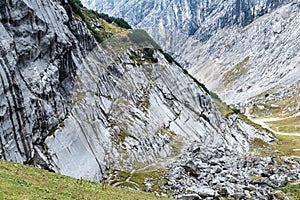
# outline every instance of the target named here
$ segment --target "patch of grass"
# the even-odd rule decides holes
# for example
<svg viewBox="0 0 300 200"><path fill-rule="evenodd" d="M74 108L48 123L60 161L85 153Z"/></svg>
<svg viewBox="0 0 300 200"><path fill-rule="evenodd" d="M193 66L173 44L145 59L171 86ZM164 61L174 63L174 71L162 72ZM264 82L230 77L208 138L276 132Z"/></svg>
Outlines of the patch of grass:
<svg viewBox="0 0 300 200"><path fill-rule="evenodd" d="M265 131L269 133L272 133L267 129L263 128L262 126L251 121L248 117L241 113L239 109L233 108L232 108L228 105L223 102L222 101L218 96L218 95L212 92L210 92L210 94L215 104L216 104L223 116L227 118L229 116L233 114L237 114L241 120L242 120L246 123L261 131Z"/></svg>
<svg viewBox="0 0 300 200"><path fill-rule="evenodd" d="M81 19L86 25L95 39L98 43L101 43L106 39L112 36L117 33L124 31L127 29L131 29L131 28L128 23L124 20L120 18L116 18L108 16L107 14L99 13L96 11L85 8L80 1L81 0L69 0L69 4L70 4L76 16L74 17L77 19L81 18Z"/></svg>
<svg viewBox="0 0 300 200"><path fill-rule="evenodd" d="M261 139L259 138L255 138L253 139L252 139L250 144L252 148L265 148L269 146L269 144Z"/></svg>
<svg viewBox="0 0 300 200"><path fill-rule="evenodd" d="M248 69L246 64L249 62L249 56L248 56L243 59L244 60L234 66L231 70L227 71L224 76L224 85L225 87L229 84L234 82L236 80L242 75L248 72Z"/></svg>
<svg viewBox="0 0 300 200"><path fill-rule="evenodd" d="M61 127L64 127L65 125L64 120L63 119L59 119L59 123L53 127L51 129L48 134L48 136L53 136L55 134L56 130L57 130Z"/></svg>
<svg viewBox="0 0 300 200"><path fill-rule="evenodd" d="M163 135L167 135L171 137L175 136L173 135L176 135L167 128L161 128L157 134Z"/></svg>
<svg viewBox="0 0 300 200"><path fill-rule="evenodd" d="M218 96L218 95L212 92L210 92L210 94L212 98L212 99L219 109L223 116L227 118L229 116L235 113L233 109L231 109L229 105L228 105L223 102L222 101Z"/></svg>
<svg viewBox="0 0 300 200"><path fill-rule="evenodd" d="M295 200L300 200L300 184L298 183L291 183L284 187L276 188L276 190L280 190L287 194L288 196L293 198Z"/></svg>
<svg viewBox="0 0 300 200"><path fill-rule="evenodd" d="M265 103L254 104L254 105L249 108L250 110L249 109L250 114L255 116L258 117L280 117L282 118L291 116L300 111L295 108L297 108L300 102L300 95L296 97L289 98L279 101L269 101ZM295 109L290 109L293 108Z"/></svg>
<svg viewBox="0 0 300 200"><path fill-rule="evenodd" d="M146 179L153 184L152 190L148 192L156 192L160 193L163 192L161 188L161 186L167 182L167 179L165 178L166 172L167 171L157 166L150 166L148 167L143 167L146 169L141 170L137 170L131 174L130 172L126 171L122 171L120 170L114 171L115 177L114 175L114 180L110 183L113 184L117 184L119 188L120 187L128 187L132 189L136 189L144 191L147 191L147 186L146 188L145 181ZM128 181L125 180L128 179Z"/></svg>
<svg viewBox="0 0 300 200"><path fill-rule="evenodd" d="M281 120L269 122L264 122L271 127L273 130L286 133L293 133L300 132L300 116L296 117Z"/></svg>
<svg viewBox="0 0 300 200"><path fill-rule="evenodd" d="M234 200L234 198L232 197L217 197L216 200Z"/></svg>
<svg viewBox="0 0 300 200"><path fill-rule="evenodd" d="M145 112L150 108L150 99L147 95L145 98L145 99L139 102L139 104L140 102L139 107L141 107L142 111Z"/></svg>
<svg viewBox="0 0 300 200"><path fill-rule="evenodd" d="M135 29L137 30L132 30L132 31L128 33L128 37L130 38L131 42L137 45L138 47L143 48L150 46L151 46L156 49L161 49L157 43L153 40L145 30L139 29Z"/></svg>
<svg viewBox="0 0 300 200"><path fill-rule="evenodd" d="M276 149L277 149L282 152L283 155L291 156L295 156L300 157L300 151L294 151L294 149L300 149L300 137L298 136L294 136L280 135L276 135L276 136L279 140L276 145Z"/></svg>
<svg viewBox="0 0 300 200"><path fill-rule="evenodd" d="M165 170L161 169L155 169L157 170L142 171L138 171L136 172L132 175L131 180L139 185L141 190L146 191L146 186L144 182L146 178L149 179L151 179L154 186L151 192L153 192L155 191L160 193L161 191L160 186L166 182L167 180L164 178Z"/></svg>
<svg viewBox="0 0 300 200"><path fill-rule="evenodd" d="M1 199L59 199L63 200L80 199L86 199L117 200L128 200L139 199L150 200L159 199L155 195L139 191L135 191L108 186L104 188L101 184L90 181L80 180L57 174L29 166L0 160L0 195Z"/></svg>
<svg viewBox="0 0 300 200"><path fill-rule="evenodd" d="M157 134L161 135L165 135L169 136L170 144L170 145L172 148L172 155L170 156L176 156L180 155L182 151L183 145L182 139L177 136L175 136L177 135L168 128L161 128Z"/></svg>
<svg viewBox="0 0 300 200"><path fill-rule="evenodd" d="M300 149L300 137L298 136L278 135L276 135L276 136L278 140L274 142L269 144L259 139L256 139L252 140L251 145L251 152L255 153L256 156L264 157L267 156L273 156L278 157L285 156L299 158L300 156L300 151L295 151L295 149Z"/></svg>
<svg viewBox="0 0 300 200"><path fill-rule="evenodd" d="M249 178L252 180L261 180L263 178L260 176L250 176Z"/></svg>

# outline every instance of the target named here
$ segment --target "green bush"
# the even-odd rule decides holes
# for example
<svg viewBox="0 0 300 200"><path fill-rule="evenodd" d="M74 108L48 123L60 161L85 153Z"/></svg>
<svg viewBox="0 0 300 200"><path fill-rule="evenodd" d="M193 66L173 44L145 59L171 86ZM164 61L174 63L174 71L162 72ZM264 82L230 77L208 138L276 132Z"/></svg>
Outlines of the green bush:
<svg viewBox="0 0 300 200"><path fill-rule="evenodd" d="M156 63L158 62L158 59L153 57L154 55L154 49L150 48L144 48L143 51L144 54L143 58L151 62Z"/></svg>
<svg viewBox="0 0 300 200"><path fill-rule="evenodd" d="M113 22L117 24L119 27L127 29L133 29L131 27L124 19L120 18L113 18Z"/></svg>
<svg viewBox="0 0 300 200"><path fill-rule="evenodd" d="M233 112L236 114L240 114L241 113L239 109L235 108L232 108Z"/></svg>
<svg viewBox="0 0 300 200"><path fill-rule="evenodd" d="M170 54L166 53L163 53L163 54L165 58L169 63L173 63L174 59L173 58Z"/></svg>
<svg viewBox="0 0 300 200"><path fill-rule="evenodd" d="M99 43L103 42L104 40L98 31L97 31L93 29L92 28L92 33L96 41Z"/></svg>
<svg viewBox="0 0 300 200"><path fill-rule="evenodd" d="M123 28L128 29L132 29L131 27L124 19L120 18L115 18L103 13L98 13L95 11L94 10L95 15L100 18L104 20L109 23L114 23L120 27Z"/></svg>
<svg viewBox="0 0 300 200"><path fill-rule="evenodd" d="M69 3L72 8L72 9L74 13L79 15L82 19L84 21L85 21L85 17L81 11L81 8L83 8L83 6L80 0L69 0Z"/></svg>

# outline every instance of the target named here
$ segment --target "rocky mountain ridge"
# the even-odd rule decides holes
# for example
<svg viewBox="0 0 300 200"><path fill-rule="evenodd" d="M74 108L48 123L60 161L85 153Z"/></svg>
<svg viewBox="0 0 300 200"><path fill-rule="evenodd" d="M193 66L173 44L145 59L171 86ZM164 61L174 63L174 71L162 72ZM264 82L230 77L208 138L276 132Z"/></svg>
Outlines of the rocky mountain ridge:
<svg viewBox="0 0 300 200"><path fill-rule="evenodd" d="M144 32L139 30L122 30L113 36L109 33L104 44L98 44L92 35L97 35L93 31L101 30L100 19L93 19L88 25L73 9L66 1L55 0L9 1L0 2L0 41L1 45L0 70L1 85L0 90L0 158L30 164L73 177L101 181L106 172L114 169L131 170L141 163L145 165L166 159L175 160L193 144L207 148L203 153L209 155L209 152L219 147L226 147L231 156L244 155L249 151L251 143L255 138L267 142L273 141L275 137L265 130L260 130L246 123L235 114L223 116L205 89L172 60L168 60L165 53L158 49ZM82 12L86 11L84 7L79 7ZM135 38L144 39L137 42ZM294 170L288 167L287 171ZM90 11L85 13L91 15Z"/></svg>
<svg viewBox="0 0 300 200"><path fill-rule="evenodd" d="M299 31L296 27L299 22L299 0L287 1L250 0L244 1L235 0L225 1L201 1L197 2L182 0L160 2L156 1L105 1L87 0L82 2L88 7L117 16L123 17L133 26L146 29L162 47L176 55L176 59L188 66L189 72L200 81L205 83L209 89L215 92L226 102L232 104L242 103L247 104L250 98L280 86L288 88L299 81L299 69Z"/></svg>

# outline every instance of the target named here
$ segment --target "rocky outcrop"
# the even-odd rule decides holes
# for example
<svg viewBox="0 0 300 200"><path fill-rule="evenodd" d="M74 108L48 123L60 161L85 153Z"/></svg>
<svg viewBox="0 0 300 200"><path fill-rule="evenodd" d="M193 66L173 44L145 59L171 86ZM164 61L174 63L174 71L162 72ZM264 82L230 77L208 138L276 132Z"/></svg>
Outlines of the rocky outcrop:
<svg viewBox="0 0 300 200"><path fill-rule="evenodd" d="M76 48L75 38L64 23L68 23L68 17L62 6L55 2L49 1L42 2L34 1L29 2L21 1L1 1L0 5L1 53L0 62L1 60L1 87L0 91L1 105L1 118L0 122L1 144L1 157L10 160L21 162L29 163L33 162L32 158L36 156L36 148L43 148L45 138L47 137L51 129L57 125L60 119L65 119L67 112L66 106L64 101L65 95L72 90L72 81L74 77L76 66L72 57Z"/></svg>
<svg viewBox="0 0 300 200"><path fill-rule="evenodd" d="M195 143L189 148L188 153L184 155L177 161L169 165L168 182L163 186L164 190L170 190L174 191L174 196L179 199L208 199L224 197L231 197L237 199L290 199L279 191L274 191L273 188L282 187L288 182L295 181L300 179L300 162L287 158L266 157L261 158L250 156L246 157L238 155L224 147L207 148Z"/></svg>
<svg viewBox="0 0 300 200"><path fill-rule="evenodd" d="M98 2L91 0L83 0L84 4L91 8L117 16L123 17L133 26L146 29L159 43L164 48L174 54L179 61L188 67L190 73L199 80L205 83L209 89L215 91L225 102L233 104L241 103L245 104L250 98L272 89L280 87L288 88L299 81L299 57L299 29L295 28L299 22L299 0L270 1L266 0L252 0L242 1L238 0L220 1L188 1L184 0L168 1L104 1Z"/></svg>

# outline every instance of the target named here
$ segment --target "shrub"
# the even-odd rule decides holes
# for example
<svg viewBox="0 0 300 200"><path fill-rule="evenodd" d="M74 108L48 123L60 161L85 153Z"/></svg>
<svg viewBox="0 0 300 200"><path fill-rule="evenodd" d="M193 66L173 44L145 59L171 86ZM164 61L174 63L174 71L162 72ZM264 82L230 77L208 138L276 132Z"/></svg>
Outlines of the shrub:
<svg viewBox="0 0 300 200"><path fill-rule="evenodd" d="M150 48L145 48L144 47L143 52L145 55L144 54L143 58L151 62L156 63L158 62L158 59L153 57L154 55L154 49Z"/></svg>
<svg viewBox="0 0 300 200"><path fill-rule="evenodd" d="M92 33L95 39L98 43L100 43L104 41L99 32L93 29L92 28Z"/></svg>
<svg viewBox="0 0 300 200"><path fill-rule="evenodd" d="M133 29L131 27L124 19L120 18L113 18L113 22L117 24L119 27L127 29Z"/></svg>
<svg viewBox="0 0 300 200"><path fill-rule="evenodd" d="M166 53L163 53L163 54L165 58L169 63L173 63L174 59L173 58L170 54Z"/></svg>

